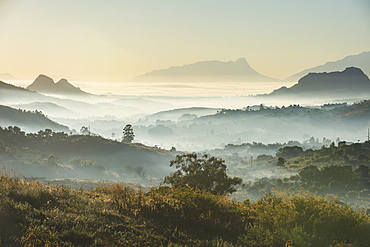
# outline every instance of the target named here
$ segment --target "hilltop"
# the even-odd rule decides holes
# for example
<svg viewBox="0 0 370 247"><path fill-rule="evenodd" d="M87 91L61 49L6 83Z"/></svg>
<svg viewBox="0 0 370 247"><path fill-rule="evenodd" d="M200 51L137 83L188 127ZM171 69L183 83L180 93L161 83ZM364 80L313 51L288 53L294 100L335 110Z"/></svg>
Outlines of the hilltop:
<svg viewBox="0 0 370 247"><path fill-rule="evenodd" d="M186 65L167 68L168 69L157 70L135 77L130 81L145 82L265 82L277 81L279 80L262 75L253 69L244 58L239 58L238 60L226 62L216 61L204 61Z"/></svg>
<svg viewBox="0 0 370 247"><path fill-rule="evenodd" d="M289 77L283 80L286 81L297 81L302 77L310 73L315 72L317 73L322 72L326 72L341 71L348 67L357 67L361 69L367 76L370 76L370 51L366 51L356 55L351 55L337 61L333 61L325 63L325 64L314 67L304 70Z"/></svg>
<svg viewBox="0 0 370 247"><path fill-rule="evenodd" d="M90 95L79 88L74 86L65 79L64 78L55 83L52 78L49 77L41 74L36 78L34 82L27 87L28 90L36 91L36 92L44 94L66 95L79 95L81 96L86 95Z"/></svg>

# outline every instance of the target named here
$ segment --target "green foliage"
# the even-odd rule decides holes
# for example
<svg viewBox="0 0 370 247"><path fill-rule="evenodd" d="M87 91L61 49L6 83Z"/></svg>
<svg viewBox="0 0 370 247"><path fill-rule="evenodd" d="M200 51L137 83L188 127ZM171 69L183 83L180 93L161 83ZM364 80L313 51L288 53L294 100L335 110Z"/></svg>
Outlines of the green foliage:
<svg viewBox="0 0 370 247"><path fill-rule="evenodd" d="M276 195L268 194L254 204L255 213L252 217L254 220L251 230L244 236L243 241L247 246L283 246L288 240L292 241L293 246L328 246L336 242L349 243L355 244L355 246L366 246L366 242L369 237L365 232L370 230L368 224L369 216L354 211L350 208L339 203L337 201L315 196L299 195L292 197L281 194Z"/></svg>
<svg viewBox="0 0 370 247"><path fill-rule="evenodd" d="M354 211L350 208L331 199L308 195L298 195L291 197L283 194L267 195L255 203L250 203L248 200L238 203L225 196L215 195L208 192L190 188L183 188L164 187L154 188L148 193L128 188L120 184L102 185L90 192L59 187L51 187L35 182L26 182L17 178L12 178L3 172L0 176L0 237L2 246L211 246L282 246L290 240L294 246L327 246L331 244L346 243L355 246L367 246L370 240L369 232L370 220L369 215Z"/></svg>
<svg viewBox="0 0 370 247"><path fill-rule="evenodd" d="M174 166L177 170L170 175L164 178L164 184L170 184L176 188L183 187L190 187L208 191L214 194L218 194L222 195L235 192L236 191L235 186L242 183L242 179L235 177L229 177L226 173L227 168L224 162L224 160L213 157L208 158L205 154L202 158L198 158L196 153L191 153L193 154L177 155L175 160L170 161L170 166Z"/></svg>

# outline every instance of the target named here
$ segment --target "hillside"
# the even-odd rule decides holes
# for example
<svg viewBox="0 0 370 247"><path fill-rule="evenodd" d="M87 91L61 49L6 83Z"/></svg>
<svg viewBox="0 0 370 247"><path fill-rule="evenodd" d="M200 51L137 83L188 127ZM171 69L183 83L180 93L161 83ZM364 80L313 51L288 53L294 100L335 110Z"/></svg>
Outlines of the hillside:
<svg viewBox="0 0 370 247"><path fill-rule="evenodd" d="M357 67L361 69L368 76L370 76L370 51L366 52L365 52L355 55L351 55L337 61L328 62L322 65L307 69L301 72L295 74L283 80L286 81L297 81L304 76L310 73L317 72L315 73L326 72L341 71L348 67Z"/></svg>
<svg viewBox="0 0 370 247"><path fill-rule="evenodd" d="M204 61L186 65L172 67L165 69L152 71L134 78L130 81L145 82L267 82L277 81L279 80L262 75L253 69L243 57L235 61L224 62L218 61Z"/></svg>
<svg viewBox="0 0 370 247"><path fill-rule="evenodd" d="M311 195L302 195L292 196L268 194L253 204L247 199L239 203L225 196L216 195L186 187L178 189L166 187L154 188L147 193L130 189L121 184L103 185L90 192L59 187L52 187L36 182L28 182L8 176L4 171L0 175L0 186L3 190L0 194L0 239L3 246L162 246L249 246L253 247L266 246L328 246L332 245L341 246L351 244L361 247L367 246L369 242L369 215L353 210L335 200Z"/></svg>
<svg viewBox="0 0 370 247"><path fill-rule="evenodd" d="M132 180L134 182L138 179L145 183L149 183L149 179L153 179L167 175L171 169L168 166L169 160L173 158L173 154L168 151L156 148L149 147L138 143L123 143L103 138L98 136L82 135L69 135L63 132L55 132L51 130L41 130L36 133L30 133L26 134L18 128L5 128L0 130L0 139L1 145L7 150L0 156L1 163L5 165L8 169L15 169L19 172L22 171L25 176L29 176L53 178L67 177L76 178L84 178L89 177L97 179L111 179L115 180L124 178Z"/></svg>
<svg viewBox="0 0 370 247"><path fill-rule="evenodd" d="M44 94L66 95L79 95L81 96L86 95L90 95L79 88L75 87L71 84L65 79L64 78L55 83L52 78L49 77L41 74L36 78L34 82L27 87L28 90L36 91L36 92Z"/></svg>
<svg viewBox="0 0 370 247"><path fill-rule="evenodd" d="M289 96L291 97L300 96L320 98L335 98L339 97L343 98L358 97L370 97L370 79L365 75L361 69L353 67L349 67L342 71L317 73L310 73L299 80L298 83L289 88L283 87L274 91L267 96Z"/></svg>
<svg viewBox="0 0 370 247"><path fill-rule="evenodd" d="M370 149L370 141L366 141L362 143L347 143L343 140L336 143L329 140L329 144L326 143L316 150L309 148L302 148L300 144L295 144L278 148L273 154L262 154L258 155L252 160L245 154L250 152L245 145L235 145L226 147L223 154L227 163L230 164L230 174L234 175L238 174L242 178L246 185L238 192L236 196L247 193L252 200L257 200L266 193L270 193L276 190L297 193L304 191L308 191L322 196L335 195L337 199L358 209L364 208L370 211L370 158L368 150ZM316 145L320 144L319 139L312 138L304 144ZM252 178L251 174L260 174L260 177ZM254 144L255 148L262 145ZM232 156L226 153L233 154Z"/></svg>
<svg viewBox="0 0 370 247"><path fill-rule="evenodd" d="M12 125L18 126L27 131L35 132L39 130L40 128L45 129L51 129L57 131L69 131L68 127L59 124L49 119L39 111L34 111L34 112L15 109L7 106L0 105L0 126L14 126Z"/></svg>

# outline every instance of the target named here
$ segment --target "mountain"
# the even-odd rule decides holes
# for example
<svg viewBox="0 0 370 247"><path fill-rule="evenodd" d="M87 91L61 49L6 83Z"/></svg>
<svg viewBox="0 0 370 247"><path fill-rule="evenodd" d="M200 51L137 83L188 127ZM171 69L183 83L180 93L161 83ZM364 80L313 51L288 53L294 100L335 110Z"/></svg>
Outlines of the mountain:
<svg viewBox="0 0 370 247"><path fill-rule="evenodd" d="M364 73L369 76L370 76L370 51L366 52L365 52L355 55L351 55L337 61L328 62L323 65L322 65L307 69L303 71L293 75L283 80L286 81L297 81L302 77L308 74L308 73L317 72L328 72L339 71L343 70L348 67L356 67L361 68Z"/></svg>
<svg viewBox="0 0 370 247"><path fill-rule="evenodd" d="M182 66L178 66L167 68L168 69L157 70L135 77L130 81L139 82L265 82L277 81L279 80L262 75L253 69L244 58L239 58L238 60L226 62L216 61L204 61Z"/></svg>
<svg viewBox="0 0 370 247"><path fill-rule="evenodd" d="M7 106L0 105L0 126L6 127L9 126L16 126L20 127L26 131L32 132L36 132L41 129L51 129L57 131L69 131L68 127L59 124L49 119L44 115L38 111L33 112L15 109Z"/></svg>
<svg viewBox="0 0 370 247"><path fill-rule="evenodd" d="M39 93L47 94L66 95L64 94L71 95L90 95L79 88L75 87L71 84L65 79L64 78L55 83L52 78L49 77L41 74L35 80L32 84L27 87L27 89L38 92Z"/></svg>
<svg viewBox="0 0 370 247"><path fill-rule="evenodd" d="M16 78L12 75L9 73L0 73L0 80L17 80L17 78Z"/></svg>
<svg viewBox="0 0 370 247"><path fill-rule="evenodd" d="M370 96L370 81L367 75L365 75L361 69L353 67L347 67L344 71L338 72L310 73L299 80L298 83L289 88L283 87L274 91L269 95L278 96L306 96L313 97L317 96L336 97L351 97Z"/></svg>

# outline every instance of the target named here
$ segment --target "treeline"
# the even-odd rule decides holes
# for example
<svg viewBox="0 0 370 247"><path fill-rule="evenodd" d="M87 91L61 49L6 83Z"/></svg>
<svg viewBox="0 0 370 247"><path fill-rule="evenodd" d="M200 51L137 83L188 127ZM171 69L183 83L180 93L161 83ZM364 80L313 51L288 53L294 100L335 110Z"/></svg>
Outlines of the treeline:
<svg viewBox="0 0 370 247"><path fill-rule="evenodd" d="M167 187L157 187L147 193L130 189L118 184L101 186L90 192L59 187L50 187L40 183L23 181L3 173L0 176L0 234L0 241L3 246L202 246L282 246L286 244L296 246L367 246L370 241L370 219L368 214L357 212L337 201L316 196L297 195L293 197L281 194L268 194L253 204L248 200L236 202L225 196L217 195L195 189L183 187L178 189Z"/></svg>

